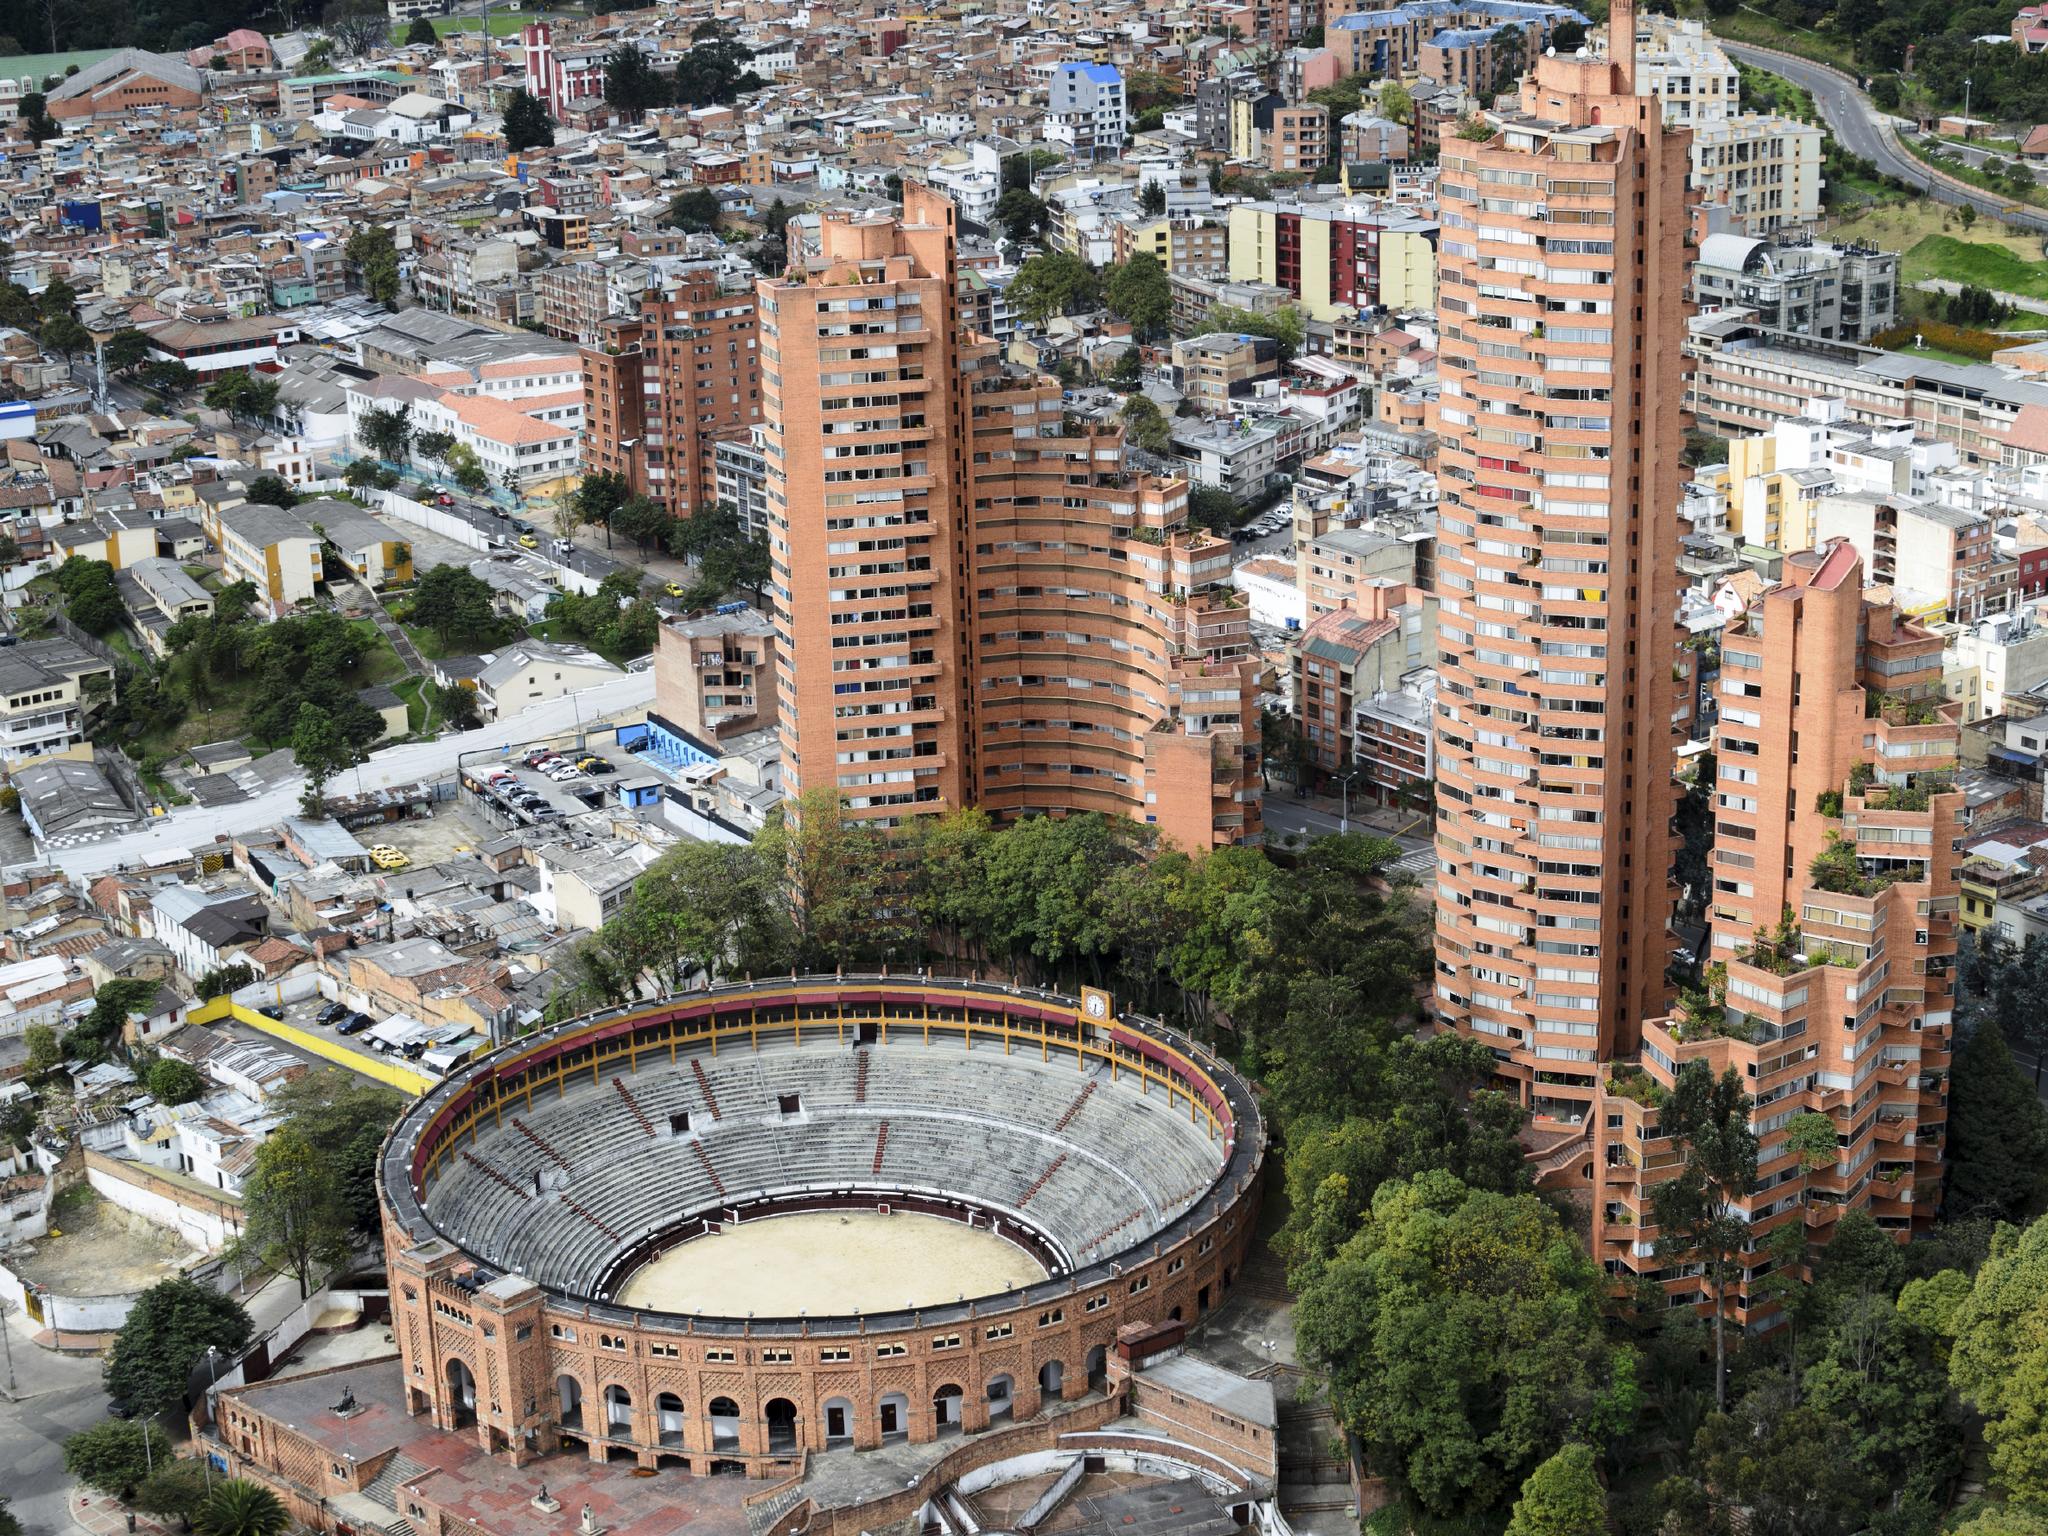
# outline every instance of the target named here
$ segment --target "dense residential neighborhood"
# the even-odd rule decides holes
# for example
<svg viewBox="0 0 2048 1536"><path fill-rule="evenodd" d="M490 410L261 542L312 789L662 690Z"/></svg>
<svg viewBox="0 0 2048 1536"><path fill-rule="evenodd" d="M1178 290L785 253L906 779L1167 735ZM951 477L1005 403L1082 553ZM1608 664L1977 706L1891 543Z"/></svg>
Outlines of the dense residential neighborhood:
<svg viewBox="0 0 2048 1536"><path fill-rule="evenodd" d="M984 7L672 0L624 12L460 1L0 0L0 1536L785 1536L994 1531L1289 1536L2039 1536L2048 1497L2048 767L2048 18L1903 0L1563 4L1542 0L994 0Z"/></svg>

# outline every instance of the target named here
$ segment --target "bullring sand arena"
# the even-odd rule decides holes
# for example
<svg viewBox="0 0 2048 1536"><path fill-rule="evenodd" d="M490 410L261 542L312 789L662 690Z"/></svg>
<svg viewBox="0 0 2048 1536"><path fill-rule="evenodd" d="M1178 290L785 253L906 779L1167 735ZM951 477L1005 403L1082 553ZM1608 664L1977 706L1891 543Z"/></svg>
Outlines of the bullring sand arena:
<svg viewBox="0 0 2048 1536"><path fill-rule="evenodd" d="M1047 1277L1045 1267L1016 1245L986 1230L924 1213L802 1212L744 1222L682 1244L635 1271L617 1297L624 1306L669 1312L732 1316L815 1316L848 1309L870 1312L922 1307L1029 1285Z"/></svg>

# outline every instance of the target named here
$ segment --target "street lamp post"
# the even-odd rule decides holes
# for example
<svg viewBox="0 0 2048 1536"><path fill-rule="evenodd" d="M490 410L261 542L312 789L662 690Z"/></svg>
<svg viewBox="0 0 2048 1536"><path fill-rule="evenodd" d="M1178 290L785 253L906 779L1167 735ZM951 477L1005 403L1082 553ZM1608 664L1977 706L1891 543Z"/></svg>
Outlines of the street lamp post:
<svg viewBox="0 0 2048 1536"><path fill-rule="evenodd" d="M1339 835L1348 834L1348 799L1351 786L1359 771L1355 768L1338 777L1342 790L1340 804L1340 816Z"/></svg>
<svg viewBox="0 0 2048 1536"><path fill-rule="evenodd" d="M1973 82L1969 76L1965 78L1965 119L1964 130L1965 138L1969 138L1970 95Z"/></svg>
<svg viewBox="0 0 2048 1536"><path fill-rule="evenodd" d="M16 1388L15 1378L11 1356L11 1325L10 1320L13 1308L11 1303L0 1303L0 1350L4 1350L7 1379L7 1391L11 1397Z"/></svg>

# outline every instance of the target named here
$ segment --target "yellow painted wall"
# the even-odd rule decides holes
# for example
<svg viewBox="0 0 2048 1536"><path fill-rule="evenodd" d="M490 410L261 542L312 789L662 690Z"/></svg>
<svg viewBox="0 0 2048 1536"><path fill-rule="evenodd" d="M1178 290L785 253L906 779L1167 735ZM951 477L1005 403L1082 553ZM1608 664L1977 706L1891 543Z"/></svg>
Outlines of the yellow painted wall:
<svg viewBox="0 0 2048 1536"><path fill-rule="evenodd" d="M1322 322L1334 319L1341 311L1332 294L1330 247L1333 226L1329 220L1302 218L1299 225L1301 249L1301 305L1307 315Z"/></svg>
<svg viewBox="0 0 2048 1536"><path fill-rule="evenodd" d="M1389 231L1380 236L1380 266L1381 302L1390 308L1433 311L1436 304L1436 249L1423 233L1410 231Z"/></svg>
<svg viewBox="0 0 2048 1536"><path fill-rule="evenodd" d="M1258 209L1239 204L1230 208L1228 228L1228 273L1231 280L1238 282L1272 282L1277 260L1276 226L1271 218L1262 216Z"/></svg>
<svg viewBox="0 0 2048 1536"><path fill-rule="evenodd" d="M439 1079L396 1061L370 1053L354 1051L333 1037L270 1018L223 996L191 1011L186 1018L193 1024L208 1024L230 1016L267 1035L343 1067L416 1096L435 1086Z"/></svg>

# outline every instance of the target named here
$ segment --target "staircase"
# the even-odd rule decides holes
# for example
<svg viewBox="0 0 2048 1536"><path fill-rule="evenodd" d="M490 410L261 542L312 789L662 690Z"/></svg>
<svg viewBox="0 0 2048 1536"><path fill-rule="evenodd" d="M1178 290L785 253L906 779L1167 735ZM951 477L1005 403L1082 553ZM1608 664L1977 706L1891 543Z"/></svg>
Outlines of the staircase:
<svg viewBox="0 0 2048 1536"><path fill-rule="evenodd" d="M627 1087L623 1078L615 1076L610 1082L636 1121L648 1136L652 1137L656 1134L654 1127L639 1106Z"/></svg>
<svg viewBox="0 0 2048 1536"><path fill-rule="evenodd" d="M1097 1084L1094 1080L1090 1080L1051 1128L1055 1134L1064 1131L1077 1116L1096 1090Z"/></svg>
<svg viewBox="0 0 2048 1536"><path fill-rule="evenodd" d="M430 1468L400 1453L394 1453L376 1477L363 1487L363 1495L374 1502L393 1511L395 1517L382 1525L388 1536L413 1536L413 1526L399 1512L399 1491L403 1485L428 1472Z"/></svg>
<svg viewBox="0 0 2048 1536"><path fill-rule="evenodd" d="M562 1202L578 1215L614 1242L622 1241L620 1234L604 1221L566 1193L562 1198Z"/></svg>
<svg viewBox="0 0 2048 1536"><path fill-rule="evenodd" d="M547 1158L564 1172L572 1172L571 1165L542 1137L515 1115L511 1121L512 1126Z"/></svg>
<svg viewBox="0 0 2048 1536"><path fill-rule="evenodd" d="M691 1146L713 1186L721 1197L726 1193L725 1188L701 1141L692 1141Z"/></svg>
<svg viewBox="0 0 2048 1536"><path fill-rule="evenodd" d="M467 1149L463 1149L461 1155L464 1161L500 1186L521 1199L529 1198L534 1191L524 1189L495 1167L471 1154Z"/></svg>
<svg viewBox="0 0 2048 1536"><path fill-rule="evenodd" d="M856 1080L854 1098L855 1104L864 1104L866 1100L869 1065L868 1053L864 1049L856 1051Z"/></svg>
<svg viewBox="0 0 2048 1536"><path fill-rule="evenodd" d="M720 1120L722 1116L714 1093L700 1062L693 1057L691 1061L691 1067L698 1086L715 1121Z"/></svg>
<svg viewBox="0 0 2048 1536"><path fill-rule="evenodd" d="M871 1167L871 1177L880 1175L883 1162L889 1130L888 1120L883 1120L879 1126Z"/></svg>
<svg viewBox="0 0 2048 1536"><path fill-rule="evenodd" d="M1069 1154L1063 1151L1033 1182L1023 1193L1017 1201L1017 1208L1022 1209L1043 1188L1068 1160Z"/></svg>
<svg viewBox="0 0 2048 1536"><path fill-rule="evenodd" d="M1296 1389L1302 1380L1298 1371L1286 1367L1274 1381L1278 1414L1278 1503L1294 1530L1333 1529L1353 1503L1348 1464L1340 1452L1340 1434L1333 1412L1319 1396L1311 1402L1301 1402ZM1344 1528L1356 1529L1355 1520Z"/></svg>

